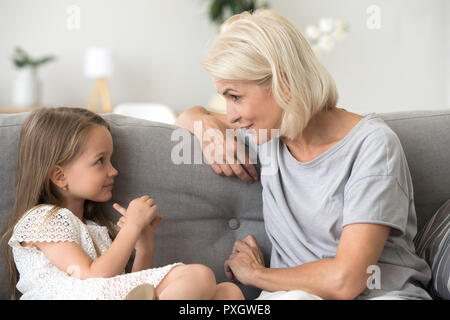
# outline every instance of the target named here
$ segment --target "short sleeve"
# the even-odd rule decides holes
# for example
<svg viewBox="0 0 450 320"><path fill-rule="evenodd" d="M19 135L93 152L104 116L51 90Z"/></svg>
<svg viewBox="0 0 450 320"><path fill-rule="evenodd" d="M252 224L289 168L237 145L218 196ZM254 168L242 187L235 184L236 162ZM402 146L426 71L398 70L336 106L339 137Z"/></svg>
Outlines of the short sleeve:
<svg viewBox="0 0 450 320"><path fill-rule="evenodd" d="M69 210L62 208L55 212L51 212L52 206L46 205L33 208L16 224L11 238L8 243L12 247L21 247L20 242L76 242L77 244L81 244L81 233L79 223L75 220L78 219Z"/></svg>
<svg viewBox="0 0 450 320"><path fill-rule="evenodd" d="M410 203L409 199L395 177L391 176L370 176L358 180L347 190L344 196L344 204L342 228L346 225L357 223L370 223L386 225L398 230L403 234L405 234L410 207Z"/></svg>

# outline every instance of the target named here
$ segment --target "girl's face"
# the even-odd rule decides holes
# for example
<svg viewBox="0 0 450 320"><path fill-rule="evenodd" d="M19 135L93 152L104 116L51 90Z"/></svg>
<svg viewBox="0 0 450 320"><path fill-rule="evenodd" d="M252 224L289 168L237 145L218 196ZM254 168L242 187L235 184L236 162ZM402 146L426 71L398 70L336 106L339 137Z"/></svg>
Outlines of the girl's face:
<svg viewBox="0 0 450 320"><path fill-rule="evenodd" d="M264 88L254 83L240 82L231 82L218 79L214 79L218 93L222 94L226 100L227 106L227 112L228 120L232 123L237 122L241 128L249 128L248 132L252 134L255 144L262 144L272 138L271 129L279 129L281 124L281 118L284 111L275 100L269 89Z"/></svg>
<svg viewBox="0 0 450 320"><path fill-rule="evenodd" d="M111 162L111 157L113 150L113 143L111 133L103 126L96 126L90 131L85 149L81 155L64 168L64 175L66 179L66 184L69 190L64 193L67 197L69 201L84 200L85 199L97 202L104 202L111 199L114 180L114 177L118 175L118 171L113 166Z"/></svg>

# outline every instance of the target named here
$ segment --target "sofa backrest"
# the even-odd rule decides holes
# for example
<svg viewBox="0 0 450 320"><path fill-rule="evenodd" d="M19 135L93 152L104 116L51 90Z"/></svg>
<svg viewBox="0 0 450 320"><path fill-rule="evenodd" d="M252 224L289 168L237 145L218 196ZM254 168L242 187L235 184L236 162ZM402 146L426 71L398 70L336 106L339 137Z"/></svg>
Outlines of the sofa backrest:
<svg viewBox="0 0 450 320"><path fill-rule="evenodd" d="M104 210L116 221L119 215L110 207L115 201L125 207L134 198L147 194L154 199L164 217L157 229L155 243L155 267L179 261L186 263L201 263L213 268L218 281L226 280L223 269L223 263L228 257L235 241L251 234L255 236L264 253L266 264L270 261L270 243L266 235L262 218L261 187L259 183L249 185L234 177L232 178L216 175L208 164L176 164L171 160L187 154L180 153L181 144L192 152L190 158L194 163L194 153L200 149L197 140L186 131L183 138L171 135L177 127L114 114L101 114L110 123L114 144L112 161L119 173L115 180L112 200L104 204ZM450 111L429 111L380 114L399 136L406 154L414 185L419 227L449 198L450 186ZM14 195L13 190L18 138L21 124L29 113L8 115L0 115L0 227L6 223L5 219L13 205ZM1 260L0 265L0 300L9 298L7 277ZM247 299L256 298L259 289L241 286Z"/></svg>
<svg viewBox="0 0 450 320"><path fill-rule="evenodd" d="M402 144L411 174L414 188L414 194L418 229L419 231L431 217L450 197L450 109L444 110L385 113L380 115L384 120L397 134Z"/></svg>

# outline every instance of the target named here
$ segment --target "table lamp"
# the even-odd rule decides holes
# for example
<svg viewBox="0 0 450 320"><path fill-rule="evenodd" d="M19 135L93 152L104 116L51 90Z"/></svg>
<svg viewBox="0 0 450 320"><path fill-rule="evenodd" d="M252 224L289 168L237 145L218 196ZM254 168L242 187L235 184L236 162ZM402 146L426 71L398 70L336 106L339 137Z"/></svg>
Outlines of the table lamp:
<svg viewBox="0 0 450 320"><path fill-rule="evenodd" d="M88 103L88 109L95 112L98 99L100 96L102 104L100 112L103 113L107 113L112 112L112 109L110 97L106 81L106 78L112 75L113 70L111 52L109 49L97 47L91 47L86 49L85 53L84 68L84 73L86 77L95 78L96 82L95 86Z"/></svg>

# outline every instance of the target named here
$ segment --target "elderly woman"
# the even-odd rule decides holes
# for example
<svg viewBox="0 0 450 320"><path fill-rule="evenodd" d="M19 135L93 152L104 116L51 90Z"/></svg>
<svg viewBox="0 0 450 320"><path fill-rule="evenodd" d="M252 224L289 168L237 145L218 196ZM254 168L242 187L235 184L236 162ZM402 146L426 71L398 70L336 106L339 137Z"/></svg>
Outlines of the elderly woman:
<svg viewBox="0 0 450 320"><path fill-rule="evenodd" d="M227 100L227 114L212 113L201 107L194 107L181 114L176 121L178 125L200 136L195 128L195 121L201 121L202 133L211 128L218 129L225 135L227 129L235 129L257 155L262 165L260 179L263 189L263 213L266 231L272 244L270 268L265 267L258 244L253 236L237 241L225 266L226 275L248 285L263 289L260 299L290 298L313 299L431 299L426 289L432 274L426 262L415 254L413 239L417 231L412 182L407 162L399 139L380 117L373 113L362 116L337 107L338 93L333 79L315 56L308 43L290 21L270 10L259 10L251 14L247 12L232 17L225 22L204 63L205 69L211 74L217 89ZM239 163L218 161L216 156L211 162L212 169L218 174L229 176L235 175L247 182L259 180L256 170L249 161ZM236 144L228 144L233 150L236 159L243 159L238 154ZM201 143L204 154L206 144Z"/></svg>

